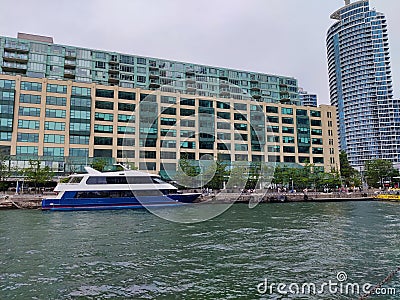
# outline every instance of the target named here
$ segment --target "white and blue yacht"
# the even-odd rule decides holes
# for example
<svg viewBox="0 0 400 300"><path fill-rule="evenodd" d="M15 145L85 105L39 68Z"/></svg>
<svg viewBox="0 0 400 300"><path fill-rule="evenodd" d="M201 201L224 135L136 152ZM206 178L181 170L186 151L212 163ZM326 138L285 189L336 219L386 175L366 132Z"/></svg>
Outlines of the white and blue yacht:
<svg viewBox="0 0 400 300"><path fill-rule="evenodd" d="M148 207L156 207L180 205L187 203L191 203L197 199L200 195L199 193L179 193L176 187L161 180L160 176L134 170L129 170L123 167L123 170L110 172L100 172L89 167L85 167L87 173L70 175L67 183L59 183L54 190L58 195L54 197L44 198L42 201L42 210L93 210L116 209L132 209Z"/></svg>

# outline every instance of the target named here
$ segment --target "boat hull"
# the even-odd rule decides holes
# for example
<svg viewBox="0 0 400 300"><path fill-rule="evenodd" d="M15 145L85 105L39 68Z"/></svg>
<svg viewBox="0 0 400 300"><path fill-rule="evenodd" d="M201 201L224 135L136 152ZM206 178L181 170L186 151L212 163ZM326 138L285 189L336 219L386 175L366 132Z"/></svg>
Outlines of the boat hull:
<svg viewBox="0 0 400 300"><path fill-rule="evenodd" d="M379 195L375 198L382 201L399 202L400 202L400 195L389 195L381 194L383 195Z"/></svg>
<svg viewBox="0 0 400 300"><path fill-rule="evenodd" d="M186 194L174 194L154 196L147 196L123 198L74 198L69 195L67 197L59 199L56 198L42 199L42 210L53 211L64 211L87 210L109 210L132 209L142 209L148 207L164 207L184 205L187 204L192 203L201 195L198 193L190 193Z"/></svg>

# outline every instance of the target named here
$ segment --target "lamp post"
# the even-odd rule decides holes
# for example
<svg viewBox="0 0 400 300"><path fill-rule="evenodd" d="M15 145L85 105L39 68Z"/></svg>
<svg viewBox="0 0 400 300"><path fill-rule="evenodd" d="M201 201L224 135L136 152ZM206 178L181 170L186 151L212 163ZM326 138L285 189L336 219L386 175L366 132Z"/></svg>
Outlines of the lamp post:
<svg viewBox="0 0 400 300"><path fill-rule="evenodd" d="M291 185L291 191L293 192L294 191L293 184L293 179L294 178L290 177Z"/></svg>

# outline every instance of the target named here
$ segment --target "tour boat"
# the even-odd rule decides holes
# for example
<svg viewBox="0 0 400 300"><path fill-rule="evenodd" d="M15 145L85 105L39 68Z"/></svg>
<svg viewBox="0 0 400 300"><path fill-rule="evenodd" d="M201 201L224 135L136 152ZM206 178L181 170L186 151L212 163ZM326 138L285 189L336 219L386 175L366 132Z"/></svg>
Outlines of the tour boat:
<svg viewBox="0 0 400 300"><path fill-rule="evenodd" d="M64 183L59 183L54 190L58 195L54 197L44 198L42 201L42 210L60 211L81 210L129 209L152 207L177 206L194 202L200 195L200 193L179 193L176 187L161 180L160 176L134 170L129 170L124 167L122 171L100 172L90 167L85 167L87 173L83 174L74 174L69 176L68 182Z"/></svg>
<svg viewBox="0 0 400 300"><path fill-rule="evenodd" d="M400 202L400 189L398 188L391 188L387 191L383 192L375 197L378 198L376 199L383 201L387 201Z"/></svg>

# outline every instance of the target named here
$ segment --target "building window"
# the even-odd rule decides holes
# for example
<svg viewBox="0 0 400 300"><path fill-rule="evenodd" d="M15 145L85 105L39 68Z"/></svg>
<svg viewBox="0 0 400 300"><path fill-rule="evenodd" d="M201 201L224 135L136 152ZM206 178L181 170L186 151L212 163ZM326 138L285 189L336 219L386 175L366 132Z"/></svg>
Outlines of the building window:
<svg viewBox="0 0 400 300"><path fill-rule="evenodd" d="M168 140L162 140L161 143L161 147L164 148L176 148L176 141Z"/></svg>
<svg viewBox="0 0 400 300"><path fill-rule="evenodd" d="M282 117L282 123L285 124L294 124L294 122L293 118L287 117Z"/></svg>
<svg viewBox="0 0 400 300"><path fill-rule="evenodd" d="M321 112L319 111L311 110L310 113L311 117L321 117Z"/></svg>
<svg viewBox="0 0 400 300"><path fill-rule="evenodd" d="M160 156L161 159L176 159L176 152L169 152L161 151Z"/></svg>
<svg viewBox="0 0 400 300"><path fill-rule="evenodd" d="M74 157L88 157L89 154L89 150L85 148L70 148L69 151L69 156Z"/></svg>
<svg viewBox="0 0 400 300"><path fill-rule="evenodd" d="M310 163L310 159L309 157L299 156L299 163L305 163L303 164Z"/></svg>
<svg viewBox="0 0 400 300"><path fill-rule="evenodd" d="M324 158L322 157L314 157L313 159L313 163L316 164L323 164L324 162Z"/></svg>
<svg viewBox="0 0 400 300"><path fill-rule="evenodd" d="M248 145L246 144L235 144L235 151L248 151Z"/></svg>
<svg viewBox="0 0 400 300"><path fill-rule="evenodd" d="M281 110L282 114L291 115L293 115L293 108L288 108L282 107Z"/></svg>
<svg viewBox="0 0 400 300"><path fill-rule="evenodd" d="M322 129L311 129L311 135L322 135Z"/></svg>
<svg viewBox="0 0 400 300"><path fill-rule="evenodd" d="M317 120L311 119L311 126L322 126L321 120Z"/></svg>
<svg viewBox="0 0 400 300"><path fill-rule="evenodd" d="M180 103L180 105L193 106L195 106L195 99L181 98Z"/></svg>
<svg viewBox="0 0 400 300"><path fill-rule="evenodd" d="M284 156L284 162L290 163L294 163L296 162L295 160L295 156Z"/></svg>
<svg viewBox="0 0 400 300"><path fill-rule="evenodd" d="M246 154L235 154L235 161L248 161L248 155Z"/></svg>
<svg viewBox="0 0 400 300"><path fill-rule="evenodd" d="M113 121L113 116L115 115L108 113L102 113L96 112L95 115L95 120L102 121Z"/></svg>
<svg viewBox="0 0 400 300"><path fill-rule="evenodd" d="M274 116L267 116L267 121L270 123L279 123L279 118Z"/></svg>
<svg viewBox="0 0 400 300"><path fill-rule="evenodd" d="M230 130L231 128L231 124L227 122L217 122L217 129L223 129Z"/></svg>
<svg viewBox="0 0 400 300"><path fill-rule="evenodd" d="M39 138L39 134L35 133L18 133L17 136L17 141L20 142L28 142L37 143Z"/></svg>
<svg viewBox="0 0 400 300"><path fill-rule="evenodd" d="M161 103L177 104L176 103L176 97L168 96L161 96Z"/></svg>
<svg viewBox="0 0 400 300"><path fill-rule="evenodd" d="M284 142L282 143L289 144L294 144L295 142L295 138L292 136L283 136L282 141Z"/></svg>
<svg viewBox="0 0 400 300"><path fill-rule="evenodd" d="M291 146L283 146L283 152L286 153L295 153L295 147Z"/></svg>
<svg viewBox="0 0 400 300"><path fill-rule="evenodd" d="M46 121L45 124L45 130L49 130L64 131L65 129L65 123L63 122L58 122Z"/></svg>
<svg viewBox="0 0 400 300"><path fill-rule="evenodd" d="M46 117L55 118L65 118L66 116L66 112L65 110L51 109L46 109Z"/></svg>
<svg viewBox="0 0 400 300"><path fill-rule="evenodd" d="M99 137L95 136L94 139L94 144L97 145L113 145L113 138L111 137Z"/></svg>
<svg viewBox="0 0 400 300"><path fill-rule="evenodd" d="M114 90L97 89L96 90L96 97L110 98L114 98Z"/></svg>
<svg viewBox="0 0 400 300"><path fill-rule="evenodd" d="M176 108L172 107L161 107L161 114L172 115L176 115Z"/></svg>
<svg viewBox="0 0 400 300"><path fill-rule="evenodd" d="M38 95L20 94L20 102L22 103L39 104L41 103L41 97L42 96ZM4 98L3 100L5 100Z"/></svg>
<svg viewBox="0 0 400 300"><path fill-rule="evenodd" d="M19 155L38 155L38 147L36 146L17 146L16 149L16 154Z"/></svg>
<svg viewBox="0 0 400 300"><path fill-rule="evenodd" d="M23 82L25 81L21 82L21 90L36 91L40 92L41 90L42 92L42 85L41 83L33 82Z"/></svg>
<svg viewBox="0 0 400 300"><path fill-rule="evenodd" d="M299 116L307 116L307 110L297 109L296 111L296 115Z"/></svg>
<svg viewBox="0 0 400 300"><path fill-rule="evenodd" d="M160 118L160 124L162 125L175 126L176 124L176 119L174 118Z"/></svg>
<svg viewBox="0 0 400 300"><path fill-rule="evenodd" d="M12 133L10 132L0 132L0 141L11 141Z"/></svg>
<svg viewBox="0 0 400 300"><path fill-rule="evenodd" d="M230 109L230 105L229 103L217 101L217 108L222 109Z"/></svg>
<svg viewBox="0 0 400 300"><path fill-rule="evenodd" d="M39 129L39 125L40 125L39 121L27 120L18 120L18 128L25 129Z"/></svg>
<svg viewBox="0 0 400 300"><path fill-rule="evenodd" d="M70 134L79 135L89 135L90 133L90 123L70 123Z"/></svg>
<svg viewBox="0 0 400 300"><path fill-rule="evenodd" d="M15 89L15 81L13 80L0 80L0 89L4 89L13 90Z"/></svg>
<svg viewBox="0 0 400 300"><path fill-rule="evenodd" d="M135 146L135 139L133 138L117 138L117 145L120 146Z"/></svg>
<svg viewBox="0 0 400 300"><path fill-rule="evenodd" d="M237 110L246 111L247 109L247 104L238 103L234 103L234 109Z"/></svg>
<svg viewBox="0 0 400 300"><path fill-rule="evenodd" d="M217 139L222 140L231 140L231 133L219 132L217 134Z"/></svg>
<svg viewBox="0 0 400 300"><path fill-rule="evenodd" d="M61 97L47 96L46 99L46 104L48 105L65 106L66 106L66 99L65 97Z"/></svg>
<svg viewBox="0 0 400 300"><path fill-rule="evenodd" d="M65 136L63 135L49 134L45 134L44 137L44 141L45 143L49 143L64 144L65 140Z"/></svg>
<svg viewBox="0 0 400 300"><path fill-rule="evenodd" d="M39 117L40 115L40 108L28 107L19 107L19 116L28 116Z"/></svg>
<svg viewBox="0 0 400 300"><path fill-rule="evenodd" d="M65 85L49 84L47 84L47 92L58 93L66 94L67 92L67 86Z"/></svg>
<svg viewBox="0 0 400 300"><path fill-rule="evenodd" d="M239 123L234 123L234 126L235 130L246 131L247 131L247 124Z"/></svg>
<svg viewBox="0 0 400 300"><path fill-rule="evenodd" d="M135 134L135 127L125 126L118 126L117 129L117 133L120 134Z"/></svg>
<svg viewBox="0 0 400 300"><path fill-rule="evenodd" d="M131 100L135 100L136 98L136 94L132 92L128 92L120 91L118 93L118 98L120 99Z"/></svg>
<svg viewBox="0 0 400 300"><path fill-rule="evenodd" d="M312 148L312 153L315 154L323 154L323 148Z"/></svg>
<svg viewBox="0 0 400 300"><path fill-rule="evenodd" d="M88 145L89 143L89 137L87 136L70 135L70 144L79 144Z"/></svg>
<svg viewBox="0 0 400 300"><path fill-rule="evenodd" d="M117 150L117 158L135 158L135 151L133 150Z"/></svg>
<svg viewBox="0 0 400 300"><path fill-rule="evenodd" d="M161 128L160 131L161 136L165 136L176 137L177 135L177 131L174 129L167 129ZM182 134L182 131L181 132Z"/></svg>
<svg viewBox="0 0 400 300"><path fill-rule="evenodd" d="M212 108L213 106L213 101L205 100L199 100L199 107L201 107Z"/></svg>
<svg viewBox="0 0 400 300"><path fill-rule="evenodd" d="M118 110L125 111L133 111L131 112L135 111L136 106L135 104L125 103L118 103Z"/></svg>
<svg viewBox="0 0 400 300"><path fill-rule="evenodd" d="M196 148L195 143L196 142L183 141L185 142L181 142L181 146L179 147L189 149L194 149Z"/></svg>
<svg viewBox="0 0 400 300"><path fill-rule="evenodd" d="M113 131L113 126L111 125L105 125L95 124L94 127L94 132L101 133L112 133Z"/></svg>
<svg viewBox="0 0 400 300"><path fill-rule="evenodd" d="M79 87L73 86L72 89L72 95L88 97L92 96L91 95L91 89L89 88Z"/></svg>
<svg viewBox="0 0 400 300"><path fill-rule="evenodd" d="M193 109L189 109L181 108L180 111L180 115L183 116L194 116L195 114L195 110Z"/></svg>
<svg viewBox="0 0 400 300"><path fill-rule="evenodd" d="M13 102L14 101L15 93L13 92L4 91L0 91L0 100L9 101Z"/></svg>
<svg viewBox="0 0 400 300"><path fill-rule="evenodd" d="M43 150L43 156L61 157L65 156L64 155L64 148L62 147L44 147Z"/></svg>
<svg viewBox="0 0 400 300"><path fill-rule="evenodd" d="M267 149L268 152L280 152L280 146L268 146Z"/></svg>
<svg viewBox="0 0 400 300"><path fill-rule="evenodd" d="M268 155L268 162L280 162L281 160L280 161L280 156L276 155Z"/></svg>
<svg viewBox="0 0 400 300"><path fill-rule="evenodd" d="M267 126L267 132L270 132L279 133L279 126Z"/></svg>
<svg viewBox="0 0 400 300"><path fill-rule="evenodd" d="M278 107L272 106L266 106L266 112L269 113L278 113Z"/></svg>
<svg viewBox="0 0 400 300"><path fill-rule="evenodd" d="M114 106L114 103L113 102L103 101L96 101L95 104L95 108L102 109L113 110Z"/></svg>
<svg viewBox="0 0 400 300"><path fill-rule="evenodd" d="M83 120L90 120L91 116L91 115L90 111L80 110L71 110L70 113L70 118L71 120L74 119L74 121L80 123L85 121Z"/></svg>
<svg viewBox="0 0 400 300"><path fill-rule="evenodd" d="M91 99L86 98L72 97L71 98L71 108L82 108L82 110L86 110L91 107Z"/></svg>

